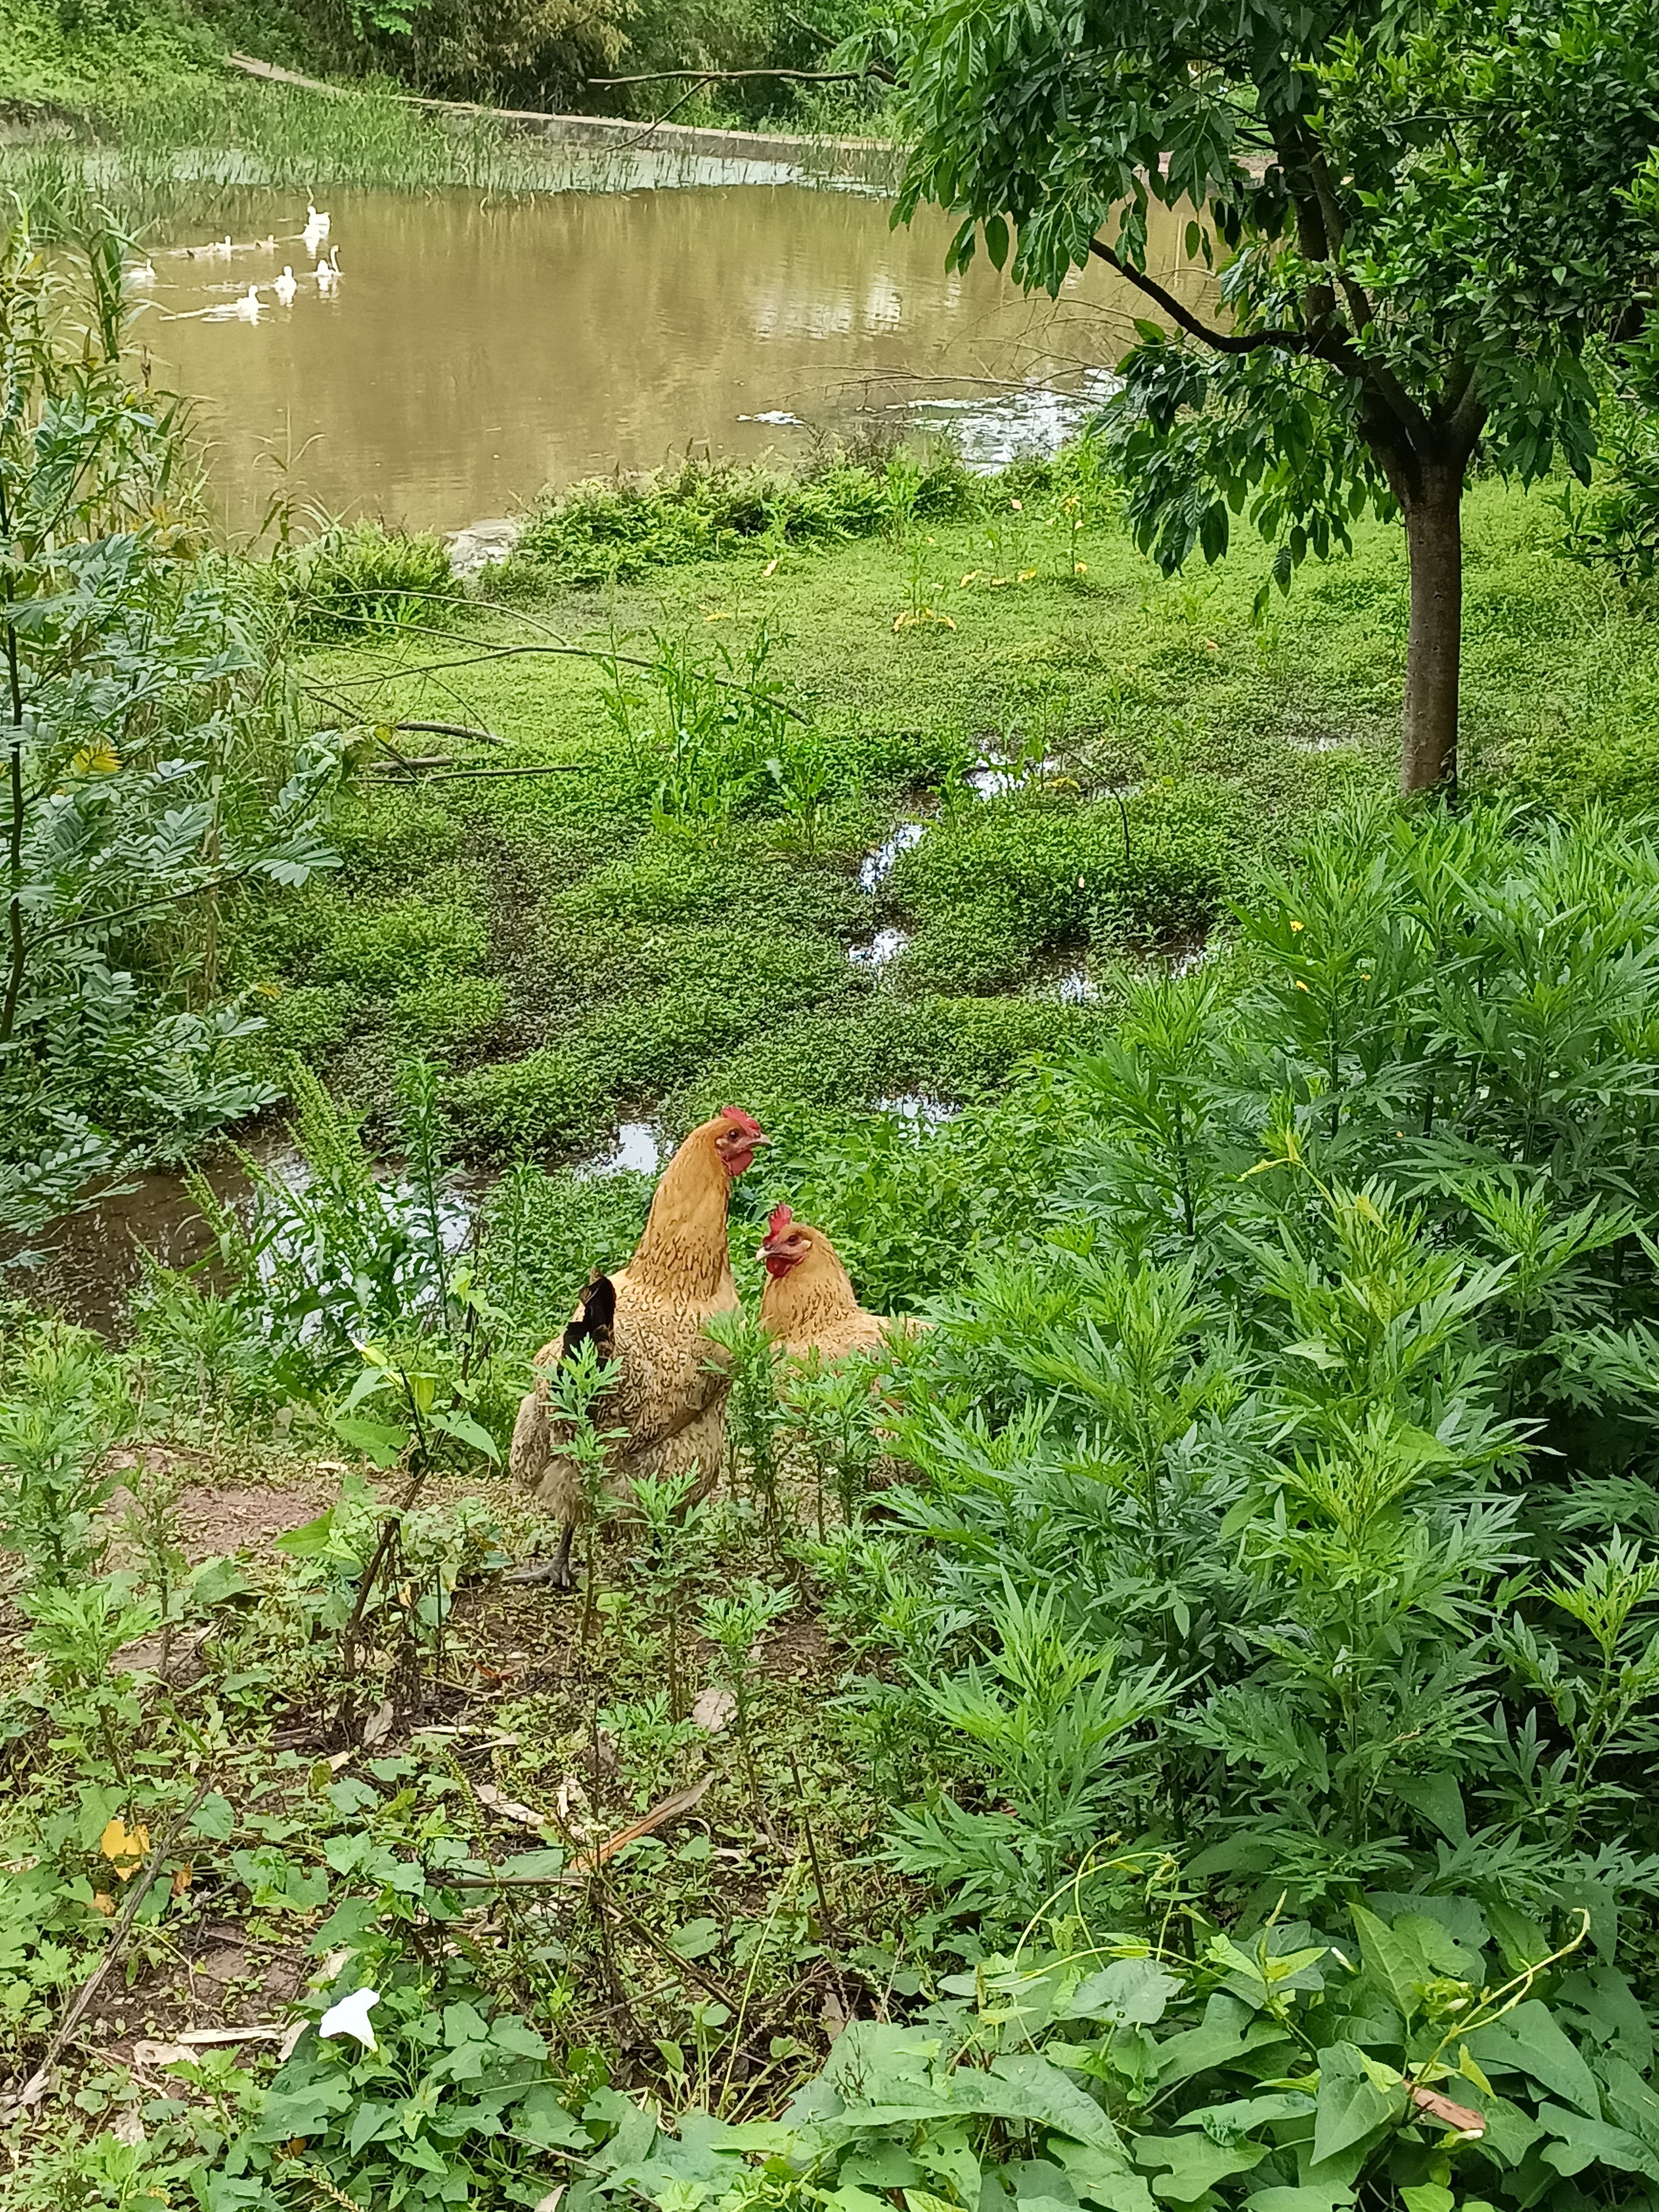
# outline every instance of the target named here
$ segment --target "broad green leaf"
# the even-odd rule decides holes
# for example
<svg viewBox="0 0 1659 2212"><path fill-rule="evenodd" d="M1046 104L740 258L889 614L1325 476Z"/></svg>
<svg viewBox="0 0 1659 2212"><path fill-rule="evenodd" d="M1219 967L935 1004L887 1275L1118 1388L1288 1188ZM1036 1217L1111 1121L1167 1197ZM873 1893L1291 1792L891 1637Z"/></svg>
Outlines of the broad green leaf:
<svg viewBox="0 0 1659 2212"><path fill-rule="evenodd" d="M1270 2123L1308 2117L1316 2112L1316 2098L1300 2090L1274 2092L1215 2104L1182 2114L1178 2124L1182 2127L1200 2127L1217 2142L1228 2142Z"/></svg>
<svg viewBox="0 0 1659 2212"><path fill-rule="evenodd" d="M1556 2139L1543 2145L1542 2158L1565 2176L1572 2176L1595 2161L1621 2171L1638 2172L1650 2180L1659 2181L1659 2156L1626 2130L1546 2100L1539 2107L1538 2120Z"/></svg>
<svg viewBox="0 0 1659 2212"><path fill-rule="evenodd" d="M1600 2118L1601 2105L1597 2086L1589 2067L1540 1999L1528 1998L1496 2022L1472 2033L1467 2039L1472 2056L1487 2074L1506 2070L1520 2070L1591 2117Z"/></svg>
<svg viewBox="0 0 1659 2212"><path fill-rule="evenodd" d="M338 1415L332 1419L331 1426L347 1445L363 1453L377 1468L388 1468L396 1464L409 1444L410 1434L408 1429L374 1423L347 1415Z"/></svg>
<svg viewBox="0 0 1659 2212"><path fill-rule="evenodd" d="M1244 2200L1244 2212L1345 2212L1356 2203L1352 2190L1338 2185L1304 2184L1291 2186L1277 2186L1255 2192Z"/></svg>
<svg viewBox="0 0 1659 2212"><path fill-rule="evenodd" d="M297 1528L282 1532L272 1539L272 1547L295 1557L315 1556L328 1549L333 1535L333 1510L331 1506L311 1521Z"/></svg>
<svg viewBox="0 0 1659 2212"><path fill-rule="evenodd" d="M721 1923L708 1917L701 1917L684 1924L669 1936L671 1947L681 1956L689 1960L702 1958L718 1948L723 1937Z"/></svg>
<svg viewBox="0 0 1659 2212"><path fill-rule="evenodd" d="M1312 2157L1316 2166L1358 2143L1398 2113L1401 2098L1385 2094L1370 2078L1363 2054L1355 2045L1336 2041L1322 2052Z"/></svg>
<svg viewBox="0 0 1659 2212"><path fill-rule="evenodd" d="M1239 1999L1223 1990L1210 1997L1200 2026L1170 2038L1159 2049L1157 2080L1161 2091L1203 2072L1238 2063L1248 2056L1255 2063L1263 2051L1276 2044L1290 2045L1291 2039L1273 2021L1263 2018Z"/></svg>
<svg viewBox="0 0 1659 2212"><path fill-rule="evenodd" d="M514 2112L514 2132L535 2146L548 2149L566 2148L586 2154L592 2147L592 2138L586 2128L563 2107L552 2084L535 2084L516 2103Z"/></svg>
<svg viewBox="0 0 1659 2212"><path fill-rule="evenodd" d="M1081 2200L1104 2209L1104 2212L1155 2212L1154 2203L1145 2180L1125 2163L1122 2154L1069 2141L1054 2141L1052 2154L1063 2167Z"/></svg>
<svg viewBox="0 0 1659 2212"><path fill-rule="evenodd" d="M190 1821L190 1832L209 1841L228 1841L235 1831L236 1815L230 1802L218 1791L209 1791Z"/></svg>
<svg viewBox="0 0 1659 2212"><path fill-rule="evenodd" d="M495 1463L499 1463L500 1455L496 1443L485 1429L470 1416L458 1411L435 1413L431 1418L431 1425L469 1444Z"/></svg>
<svg viewBox="0 0 1659 2212"><path fill-rule="evenodd" d="M1055 2020L1104 2018L1150 2026L1161 2020L1170 1999L1180 1993L1181 1982L1146 1957L1117 1960L1106 1968L1085 1978L1069 1999L1055 2008L1053 2016Z"/></svg>
<svg viewBox="0 0 1659 2212"><path fill-rule="evenodd" d="M1252 2170L1267 2154L1267 2145L1247 2142L1225 2146L1198 2134L1137 2137L1133 2148L1136 2162L1152 2173L1154 2194L1176 2204L1193 2203L1224 2179Z"/></svg>
<svg viewBox="0 0 1659 2212"><path fill-rule="evenodd" d="M538 2033L516 2016L509 2014L495 2018L489 2029L489 2039L495 2048L514 2057L526 2057L544 2062L548 2056L545 2040Z"/></svg>

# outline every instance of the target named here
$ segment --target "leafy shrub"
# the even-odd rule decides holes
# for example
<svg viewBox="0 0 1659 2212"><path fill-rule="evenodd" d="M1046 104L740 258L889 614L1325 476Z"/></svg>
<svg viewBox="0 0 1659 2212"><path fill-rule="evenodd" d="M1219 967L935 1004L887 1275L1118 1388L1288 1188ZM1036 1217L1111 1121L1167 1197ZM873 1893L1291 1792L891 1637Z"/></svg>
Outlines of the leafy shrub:
<svg viewBox="0 0 1659 2212"><path fill-rule="evenodd" d="M349 985L327 985L269 986L260 999L268 1042L279 1053L292 1051L315 1058L340 1047L363 1019L356 993Z"/></svg>
<svg viewBox="0 0 1659 2212"><path fill-rule="evenodd" d="M1120 1034L1050 1092L1061 1223L1036 1257L995 1255L933 1337L899 1443L927 1481L906 1516L940 1548L920 1555L900 1642L937 1703L944 1623L967 1629L956 1737L925 1808L931 1874L1024 1912L1046 1869L1021 1870L996 1820L957 1791L995 1716L971 1725L973 1686L1008 1656L1006 1592L1044 1595L1080 1664L1108 1641L1179 1689L1160 1728L1125 1754L1111 1817L1178 1844L1188 1875L1261 1911L1283 1894L1304 1910L1360 1888L1424 1895L1455 1885L1548 1922L1586 1903L1606 1947L1620 1899L1653 1899L1658 1832L1638 1784L1659 1694L1650 1626L1659 1565L1622 1532L1648 1526L1657 1285L1643 1224L1656 1207L1647 1091L1623 1076L1659 1024L1659 848L1595 817L1526 837L1510 811L1404 822L1370 814L1313 839L1300 865L1241 909L1242 989L1230 999L1216 975L1130 987ZM1074 1882L1110 1881L1067 1846ZM1067 1729L1050 1713L1042 1729L1061 1759Z"/></svg>
<svg viewBox="0 0 1659 2212"><path fill-rule="evenodd" d="M246 571L201 556L199 489L176 404L138 385L128 349L119 240L105 228L49 264L20 214L0 237L7 399L0 416L0 464L6 486L4 654L17 743L9 843L20 867L0 1008L0 1065L6 1109L0 1153L0 1212L13 1229L33 1226L92 1177L145 1152L177 1154L271 1097L250 1064L256 1018L223 997L220 923L238 888L295 886L335 862L315 823L340 772L334 744L302 738L272 666L262 611Z"/></svg>
<svg viewBox="0 0 1659 2212"><path fill-rule="evenodd" d="M736 929L661 933L635 947L629 961L630 996L599 1006L572 1027L564 1043L469 1072L451 1085L447 1103L458 1133L468 1148L490 1158L511 1158L532 1150L570 1145L596 1128L607 1109L623 1101L658 1097L681 1084L714 1056L798 1007L853 989L840 949L820 942Z"/></svg>
<svg viewBox="0 0 1659 2212"><path fill-rule="evenodd" d="M1645 582L1659 573L1659 415L1633 408L1614 408L1607 412L1610 439L1590 492L1576 499L1570 489L1562 498L1565 519L1561 550L1582 565L1606 567L1625 584Z"/></svg>
<svg viewBox="0 0 1659 2212"><path fill-rule="evenodd" d="M1066 1006L1055 1000L925 998L908 1002L888 1000L830 1018L815 1014L779 1023L721 1060L700 1069L675 1108L680 1118L696 1119L735 1097L772 1116L807 1107L833 1117L915 1093L933 1102L962 1102L980 1097L1002 1085L1022 1062L1083 1048L1103 1035L1103 1018L1097 1009Z"/></svg>
<svg viewBox="0 0 1659 2212"><path fill-rule="evenodd" d="M499 978L458 976L430 981L417 989L400 994L390 1005L387 1018L392 1032L408 1050L417 1052L451 1052L501 1019L506 1004L506 986Z"/></svg>
<svg viewBox="0 0 1659 2212"><path fill-rule="evenodd" d="M438 538L362 520L330 528L281 564L276 573L300 635L314 641L360 640L377 628L417 626L433 618L432 603L459 596L447 548Z"/></svg>
<svg viewBox="0 0 1659 2212"><path fill-rule="evenodd" d="M886 526L891 508L887 474L833 455L799 475L764 465L688 462L672 475L582 483L544 505L527 525L507 562L493 573L507 590L551 581L583 587L637 577L653 568L725 556L757 539L772 544L824 543L873 534ZM953 453L932 449L915 468L912 508L918 516L943 520L969 511L975 496L974 482Z"/></svg>
<svg viewBox="0 0 1659 2212"><path fill-rule="evenodd" d="M604 1075L592 1062L559 1048L543 1048L513 1060L491 1063L467 1072L451 1085L445 1099L447 1111L464 1147L482 1158L507 1161L540 1151L573 1146L598 1125L605 1095Z"/></svg>
<svg viewBox="0 0 1659 2212"><path fill-rule="evenodd" d="M1152 2212L1158 2203L1259 2212L1340 2212L1359 2204L1400 2204L1406 2212L1651 2205L1659 2179L1659 2102L1645 2081L1653 2034L1627 1981L1607 1966L1579 1966L1573 1936L1555 1956L1538 1930L1446 1895L1379 1913L1358 1905L1326 1934L1304 1921L1225 1934L1200 1922L1184 1943L1083 1929L1076 1949L1028 1948L949 1978L920 2023L855 2021L764 2138L689 2113L678 2135L635 2131L596 2154L587 2194L739 2212L763 2185L749 2160L768 2160L769 2174L810 2172L816 2190L880 2203L890 2191L947 2204L969 2175L982 2204L1079 2203L1106 2212Z"/></svg>
<svg viewBox="0 0 1659 2212"><path fill-rule="evenodd" d="M655 1176L634 1171L579 1178L567 1170L550 1174L524 1164L502 1177L492 1192L484 1218L480 1269L487 1293L539 1345L573 1309L576 1295L595 1267L619 1266L632 1250L644 1225Z"/></svg>
<svg viewBox="0 0 1659 2212"><path fill-rule="evenodd" d="M476 913L416 895L386 901L330 900L324 913L325 935L307 964L316 980L342 983L364 994L445 983L488 957L489 936L484 922Z"/></svg>

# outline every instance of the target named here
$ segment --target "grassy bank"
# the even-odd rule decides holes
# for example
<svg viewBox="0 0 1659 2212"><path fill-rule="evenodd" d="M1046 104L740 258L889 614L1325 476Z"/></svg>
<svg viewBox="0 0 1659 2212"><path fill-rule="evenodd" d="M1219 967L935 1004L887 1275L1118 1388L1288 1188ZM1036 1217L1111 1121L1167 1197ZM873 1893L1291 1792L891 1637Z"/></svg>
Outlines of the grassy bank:
<svg viewBox="0 0 1659 2212"><path fill-rule="evenodd" d="M540 529L491 587L513 611L446 615L443 632L315 652L305 674L330 712L483 728L500 745L437 749L484 777L359 792L339 823L343 875L237 927L234 972L263 1006L273 1044L299 1051L365 1110L384 1106L398 1054L418 1047L442 1061L459 1140L476 1158L556 1158L593 1145L617 1119L660 1114L677 1127L729 1095L771 1110L847 1113L908 1092L956 1104L1000 1082L1025 1054L1085 1043L1111 1018L1124 974L1226 937L1228 906L1339 801L1392 787L1407 602L1404 551L1393 531L1364 531L1354 559L1312 574L1254 627L1249 559L1167 584L1127 545L1106 495L1064 466L939 494L940 509L854 541L797 547L777 521L735 556L643 566L609 517ZM1483 484L1470 501L1467 675L1468 781L1573 803L1596 792L1642 805L1654 795L1646 629L1595 580L1551 555L1558 523L1548 501ZM540 651L558 640L635 656L645 668ZM568 579L609 562L633 580L574 587Z"/></svg>

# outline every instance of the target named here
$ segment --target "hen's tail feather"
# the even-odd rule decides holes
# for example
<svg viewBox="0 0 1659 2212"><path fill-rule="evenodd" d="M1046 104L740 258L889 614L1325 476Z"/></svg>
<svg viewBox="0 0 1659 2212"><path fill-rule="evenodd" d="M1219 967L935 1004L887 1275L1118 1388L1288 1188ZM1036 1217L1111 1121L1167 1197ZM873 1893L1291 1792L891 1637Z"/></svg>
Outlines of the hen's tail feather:
<svg viewBox="0 0 1659 2212"><path fill-rule="evenodd" d="M580 1508L580 1486L575 1466L556 1449L548 1370L569 1360L585 1342L592 1341L601 1364L612 1358L617 1292L611 1277L598 1273L580 1292L575 1310L560 1336L536 1356L537 1385L520 1402L508 1456L511 1476L554 1510L573 1518Z"/></svg>

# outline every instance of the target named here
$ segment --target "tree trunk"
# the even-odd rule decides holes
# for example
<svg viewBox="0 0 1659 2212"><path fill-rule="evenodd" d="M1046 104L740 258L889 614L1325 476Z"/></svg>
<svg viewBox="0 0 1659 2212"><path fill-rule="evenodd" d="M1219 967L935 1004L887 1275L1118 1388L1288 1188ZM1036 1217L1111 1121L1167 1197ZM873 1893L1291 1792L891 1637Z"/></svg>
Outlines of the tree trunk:
<svg viewBox="0 0 1659 2212"><path fill-rule="evenodd" d="M1464 465L1459 460L1425 466L1404 503L1410 575L1410 610L1401 774L1402 795L1442 788L1453 793L1456 782L1462 603L1461 504Z"/></svg>

